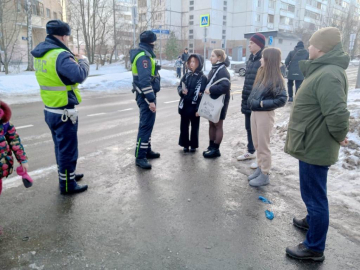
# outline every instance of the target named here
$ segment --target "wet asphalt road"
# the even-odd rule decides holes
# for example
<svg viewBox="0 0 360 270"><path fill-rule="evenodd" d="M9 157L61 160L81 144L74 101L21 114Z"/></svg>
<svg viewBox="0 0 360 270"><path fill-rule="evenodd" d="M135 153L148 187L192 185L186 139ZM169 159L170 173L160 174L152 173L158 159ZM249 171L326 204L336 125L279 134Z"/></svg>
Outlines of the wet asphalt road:
<svg viewBox="0 0 360 270"><path fill-rule="evenodd" d="M49 131L44 122L41 102L12 106L14 112L13 121L17 127L34 125L18 129L30 159L30 170L35 180L34 186L28 190L23 187L20 179L15 177L6 180L5 189L0 198L0 224L4 231L0 239L0 269L147 269L151 270L172 269L214 270L253 269L355 269L360 265L360 244L331 226L329 230L325 263L301 263L285 257L285 247L302 241L305 234L291 225L293 215L305 215L299 194L292 196L275 188L276 182L267 187L255 189L249 187L246 176L253 171L249 168L250 162L239 163L234 159L241 151L245 139L243 118L239 111L241 96L237 91L231 101L225 126L224 141L221 148L222 157L215 160L205 160L200 153L208 146L207 121L201 120L200 151L194 154L183 154L177 143L179 132L179 117L177 113L177 95L174 88L166 88L158 95L158 113L153 135L153 148L163 156L159 159L152 161L153 167L152 171L143 171L134 166L134 151L138 121L137 107L131 94L87 98L78 108L80 112L79 143L80 157L77 171L85 173L84 183L89 184L89 191L75 196L60 196L57 187L57 177L53 147ZM275 212L275 220L266 220L264 212L267 208ZM273 205L262 204L258 199L259 194L273 200ZM275 171L273 178L281 181L285 176ZM234 90L241 88L234 83Z"/></svg>

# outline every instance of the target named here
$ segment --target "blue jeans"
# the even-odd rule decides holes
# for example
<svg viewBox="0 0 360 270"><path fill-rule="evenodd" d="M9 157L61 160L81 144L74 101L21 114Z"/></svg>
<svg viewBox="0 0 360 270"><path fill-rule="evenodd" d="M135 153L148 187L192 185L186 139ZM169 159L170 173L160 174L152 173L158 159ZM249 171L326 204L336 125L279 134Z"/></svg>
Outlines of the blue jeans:
<svg viewBox="0 0 360 270"><path fill-rule="evenodd" d="M247 133L248 143L247 145L248 153L252 154L255 153L255 149L252 138L251 127L251 114L245 114L245 126Z"/></svg>
<svg viewBox="0 0 360 270"><path fill-rule="evenodd" d="M294 80L288 80L288 91L289 97L293 97L293 88ZM304 80L295 80L295 88L296 88L295 93L295 95L297 91L300 87L303 81Z"/></svg>
<svg viewBox="0 0 360 270"><path fill-rule="evenodd" d="M177 77L180 78L181 78L181 68L177 68Z"/></svg>
<svg viewBox="0 0 360 270"><path fill-rule="evenodd" d="M307 221L309 225L309 229L306 235L306 240L302 243L308 248L317 252L323 252L325 248L326 237L329 225L329 212L327 196L327 176L329 168L328 166L322 166L314 165L299 161L300 185L301 196L306 206L308 212Z"/></svg>

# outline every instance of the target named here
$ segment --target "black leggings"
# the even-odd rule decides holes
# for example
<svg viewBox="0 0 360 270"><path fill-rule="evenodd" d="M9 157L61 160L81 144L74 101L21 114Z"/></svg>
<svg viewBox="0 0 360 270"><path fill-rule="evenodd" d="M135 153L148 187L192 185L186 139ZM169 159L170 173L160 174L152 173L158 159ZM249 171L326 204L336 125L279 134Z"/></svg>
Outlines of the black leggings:
<svg viewBox="0 0 360 270"><path fill-rule="evenodd" d="M223 136L223 120L221 120L217 123L214 123L210 121L209 122L209 139L217 144L221 144L221 143Z"/></svg>

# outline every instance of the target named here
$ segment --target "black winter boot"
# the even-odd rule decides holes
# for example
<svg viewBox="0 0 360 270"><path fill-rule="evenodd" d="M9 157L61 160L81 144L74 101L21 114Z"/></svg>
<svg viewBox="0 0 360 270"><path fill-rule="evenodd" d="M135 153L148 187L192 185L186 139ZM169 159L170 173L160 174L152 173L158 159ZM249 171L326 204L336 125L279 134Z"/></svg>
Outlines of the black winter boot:
<svg viewBox="0 0 360 270"><path fill-rule="evenodd" d="M148 158L146 159L153 159L160 158L160 153L155 152L151 150L151 151L147 153L146 157Z"/></svg>
<svg viewBox="0 0 360 270"><path fill-rule="evenodd" d="M220 144L218 144L214 143L214 147L212 148L208 151L207 151L203 154L204 158L213 158L220 157L221 155L220 150L219 152L219 148Z"/></svg>
<svg viewBox="0 0 360 270"><path fill-rule="evenodd" d="M214 141L210 140L209 142L209 146L208 146L207 150L203 151L203 155L207 152L211 150L214 146Z"/></svg>
<svg viewBox="0 0 360 270"><path fill-rule="evenodd" d="M138 166L143 169L151 169L152 167L151 165L146 158L140 159L137 158L136 161L136 166Z"/></svg>
<svg viewBox="0 0 360 270"><path fill-rule="evenodd" d="M75 181L80 181L84 176L84 174L75 174Z"/></svg>
<svg viewBox="0 0 360 270"><path fill-rule="evenodd" d="M294 247L287 247L286 250L286 254L291 257L295 259L302 260L310 260L317 261L321 262L324 261L325 257L323 252L316 252L307 248L303 243L300 243L300 244Z"/></svg>
<svg viewBox="0 0 360 270"><path fill-rule="evenodd" d="M84 192L85 191L88 189L88 185L77 185L72 189L67 191L63 189L60 189L62 195L70 195Z"/></svg>
<svg viewBox="0 0 360 270"><path fill-rule="evenodd" d="M298 219L294 217L293 220L293 225L296 226L296 227L306 231L309 230L309 226L307 222L306 217L302 219Z"/></svg>

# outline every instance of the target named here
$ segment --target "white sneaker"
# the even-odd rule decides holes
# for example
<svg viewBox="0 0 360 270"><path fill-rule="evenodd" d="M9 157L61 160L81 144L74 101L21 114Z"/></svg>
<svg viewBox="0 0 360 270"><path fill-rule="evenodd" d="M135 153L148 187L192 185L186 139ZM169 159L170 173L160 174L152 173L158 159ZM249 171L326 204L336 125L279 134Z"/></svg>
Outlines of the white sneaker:
<svg viewBox="0 0 360 270"><path fill-rule="evenodd" d="M241 155L237 157L237 160L240 161L252 159L255 159L256 158L256 154L247 153L242 155Z"/></svg>
<svg viewBox="0 0 360 270"><path fill-rule="evenodd" d="M257 169L258 167L258 166L257 162L255 162L251 164L250 167L252 169Z"/></svg>

